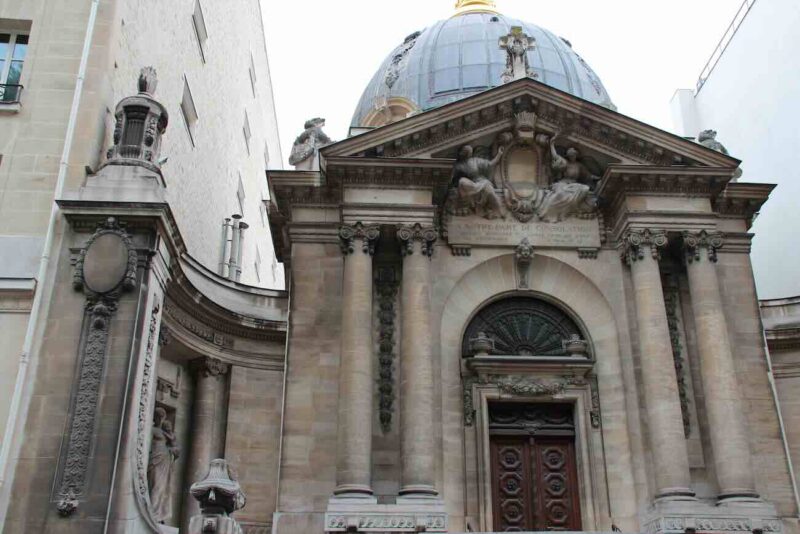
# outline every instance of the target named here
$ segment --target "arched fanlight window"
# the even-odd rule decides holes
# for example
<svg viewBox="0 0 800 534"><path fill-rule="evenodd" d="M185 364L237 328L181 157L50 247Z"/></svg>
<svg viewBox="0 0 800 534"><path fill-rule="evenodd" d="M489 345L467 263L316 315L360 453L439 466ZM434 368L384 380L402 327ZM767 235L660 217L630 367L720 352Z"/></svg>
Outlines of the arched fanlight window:
<svg viewBox="0 0 800 534"><path fill-rule="evenodd" d="M473 356L477 353L482 352L493 355L532 356L586 356L587 345L577 324L562 310L550 303L540 299L528 297L510 297L490 304L480 310L467 327L462 344L462 355Z"/></svg>

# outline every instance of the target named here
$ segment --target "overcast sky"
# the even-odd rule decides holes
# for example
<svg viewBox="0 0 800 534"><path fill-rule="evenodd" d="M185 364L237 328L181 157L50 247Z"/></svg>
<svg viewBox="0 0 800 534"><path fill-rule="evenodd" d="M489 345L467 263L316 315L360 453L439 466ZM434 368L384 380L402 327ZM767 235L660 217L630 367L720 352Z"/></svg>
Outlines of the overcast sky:
<svg viewBox="0 0 800 534"><path fill-rule="evenodd" d="M539 25L568 40L598 74L620 112L663 129L672 130L669 102L676 88L694 87L699 74L743 1L736 0L497 0L498 10L507 15ZM336 141L346 137L351 118L363 90L382 62L407 35L453 14L455 0L296 0L290 1L262 0L266 35L285 169L293 140L301 131L306 119L319 116L327 119L326 133Z"/></svg>

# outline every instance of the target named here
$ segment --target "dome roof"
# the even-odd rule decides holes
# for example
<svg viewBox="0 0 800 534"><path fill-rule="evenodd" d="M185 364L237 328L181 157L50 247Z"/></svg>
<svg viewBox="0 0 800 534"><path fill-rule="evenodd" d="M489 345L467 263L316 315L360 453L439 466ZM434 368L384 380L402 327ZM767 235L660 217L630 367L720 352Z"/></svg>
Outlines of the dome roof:
<svg viewBox="0 0 800 534"><path fill-rule="evenodd" d="M509 34L513 27L520 27L528 37L535 39L535 46L527 51L528 63L538 81L576 96L613 109L609 96L596 74L565 40L538 26L489 11L470 11L438 22L420 32L413 33L385 59L365 90L352 119L351 126L378 126L398 120L417 112L426 111L498 86L502 84L502 74L506 67L507 52L499 46L500 38Z"/></svg>

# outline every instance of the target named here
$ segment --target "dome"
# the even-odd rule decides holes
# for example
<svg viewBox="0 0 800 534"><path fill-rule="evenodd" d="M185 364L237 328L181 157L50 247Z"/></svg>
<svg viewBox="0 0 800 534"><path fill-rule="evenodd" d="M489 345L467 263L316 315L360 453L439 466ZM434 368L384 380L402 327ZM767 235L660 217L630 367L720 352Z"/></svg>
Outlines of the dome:
<svg viewBox="0 0 800 534"><path fill-rule="evenodd" d="M464 11L451 18L437 22L420 32L412 33L385 59L365 90L352 119L352 126L381 126L421 111L427 111L503 84L502 76L506 66L507 52L499 46L500 38L509 34L515 27L534 40L534 46L527 51L528 65L537 81L600 105L614 109L608 94L597 76L585 61L573 50L569 42L538 26L505 16L485 7L493 3L468 0L462 3L484 4L482 8Z"/></svg>

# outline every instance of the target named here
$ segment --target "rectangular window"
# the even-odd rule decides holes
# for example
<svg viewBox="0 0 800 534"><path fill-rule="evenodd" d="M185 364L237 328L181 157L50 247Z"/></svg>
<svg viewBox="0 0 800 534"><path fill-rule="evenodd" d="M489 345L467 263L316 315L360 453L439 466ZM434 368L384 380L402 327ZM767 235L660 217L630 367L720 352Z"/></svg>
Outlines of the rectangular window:
<svg viewBox="0 0 800 534"><path fill-rule="evenodd" d="M184 87L182 100L180 106L181 112L193 147L195 144L195 129L198 118L198 114L193 99L188 83L188 82L184 76Z"/></svg>
<svg viewBox="0 0 800 534"><path fill-rule="evenodd" d="M265 168L266 169L270 168L269 167L270 158L269 149L267 143L265 142L264 152Z"/></svg>
<svg viewBox="0 0 800 534"><path fill-rule="evenodd" d="M245 112L243 128L243 133L245 141L246 149L249 156L250 153L250 145L251 133L249 121L248 116L246 110Z"/></svg>
<svg viewBox="0 0 800 534"><path fill-rule="evenodd" d="M264 227L266 227L268 223L268 215L266 206L264 198L260 203L260 210L262 225Z"/></svg>
<svg viewBox="0 0 800 534"><path fill-rule="evenodd" d="M253 60L252 53L250 56L249 73L252 92L254 97L256 96L256 84L257 80L255 68Z"/></svg>
<svg viewBox="0 0 800 534"><path fill-rule="evenodd" d="M192 21L199 48L202 61L205 63L205 53L206 42L208 38L208 35L201 6L199 0L196 0L194 11L192 15Z"/></svg>
<svg viewBox="0 0 800 534"><path fill-rule="evenodd" d="M0 102L18 102L20 98L22 86L20 84L21 76L28 46L29 35L21 33L4 33L0 32Z"/></svg>
<svg viewBox="0 0 800 534"><path fill-rule="evenodd" d="M244 216L244 208L243 208L245 200L245 194L241 177L241 174L239 174L237 193L237 198L239 205L241 215Z"/></svg>

